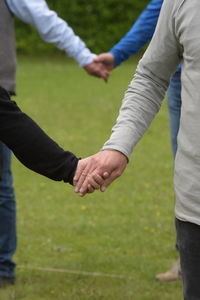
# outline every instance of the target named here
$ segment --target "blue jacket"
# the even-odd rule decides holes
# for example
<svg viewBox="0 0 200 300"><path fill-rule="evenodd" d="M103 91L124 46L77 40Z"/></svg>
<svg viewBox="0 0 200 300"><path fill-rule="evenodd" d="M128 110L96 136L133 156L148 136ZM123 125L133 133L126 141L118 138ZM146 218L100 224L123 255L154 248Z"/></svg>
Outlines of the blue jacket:
<svg viewBox="0 0 200 300"><path fill-rule="evenodd" d="M122 62L126 60L131 55L135 55L144 45L150 41L154 33L159 15L163 0L152 0L133 25L129 32L109 51L115 56L115 66L118 66Z"/></svg>

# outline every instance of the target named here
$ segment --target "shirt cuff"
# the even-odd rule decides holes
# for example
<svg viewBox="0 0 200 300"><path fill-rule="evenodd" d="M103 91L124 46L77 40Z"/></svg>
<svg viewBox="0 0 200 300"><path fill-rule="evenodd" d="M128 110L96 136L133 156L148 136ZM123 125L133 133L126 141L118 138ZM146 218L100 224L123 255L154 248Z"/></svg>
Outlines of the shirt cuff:
<svg viewBox="0 0 200 300"><path fill-rule="evenodd" d="M119 66L122 61L120 55L119 51L114 49L113 47L109 52L110 53L114 56L114 63L115 67Z"/></svg>
<svg viewBox="0 0 200 300"><path fill-rule="evenodd" d="M75 59L76 59L80 66L81 67L83 67L93 62L94 58L98 55L91 53L89 49L86 48L78 54Z"/></svg>
<svg viewBox="0 0 200 300"><path fill-rule="evenodd" d="M123 147L111 145L107 145L105 144L102 148L101 150L104 151L102 150L107 150L118 151L122 153L127 157L128 161L130 160L130 153L127 152L129 151L125 151L127 150L123 148Z"/></svg>

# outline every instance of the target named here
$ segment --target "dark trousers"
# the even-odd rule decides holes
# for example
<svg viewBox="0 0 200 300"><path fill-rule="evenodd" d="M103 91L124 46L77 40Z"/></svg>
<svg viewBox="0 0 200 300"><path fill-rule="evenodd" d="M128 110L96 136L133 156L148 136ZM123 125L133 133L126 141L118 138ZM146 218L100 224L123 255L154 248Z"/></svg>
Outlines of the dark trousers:
<svg viewBox="0 0 200 300"><path fill-rule="evenodd" d="M177 243L178 248L180 255L181 268L183 281L184 296L184 300L200 300L200 226L192 223L186 222L181 221L176 219Z"/></svg>
<svg viewBox="0 0 200 300"><path fill-rule="evenodd" d="M0 181L2 177L2 147L3 145L1 141L0 142Z"/></svg>

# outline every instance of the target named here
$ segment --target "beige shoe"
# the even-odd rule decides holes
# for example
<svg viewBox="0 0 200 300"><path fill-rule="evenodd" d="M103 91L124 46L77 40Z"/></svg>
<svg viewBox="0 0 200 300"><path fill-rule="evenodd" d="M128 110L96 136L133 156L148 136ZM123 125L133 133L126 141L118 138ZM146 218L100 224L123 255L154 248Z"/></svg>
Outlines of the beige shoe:
<svg viewBox="0 0 200 300"><path fill-rule="evenodd" d="M180 264L178 263L176 263L172 268L164 273L157 274L155 278L160 281L165 282L170 282L174 281L181 280L182 276L181 278L181 271Z"/></svg>

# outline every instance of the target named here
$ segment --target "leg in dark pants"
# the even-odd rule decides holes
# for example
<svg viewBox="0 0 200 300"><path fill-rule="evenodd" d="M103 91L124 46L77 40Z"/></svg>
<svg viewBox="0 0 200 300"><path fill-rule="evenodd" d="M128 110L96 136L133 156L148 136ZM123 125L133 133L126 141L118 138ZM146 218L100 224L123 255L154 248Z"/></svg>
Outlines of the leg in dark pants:
<svg viewBox="0 0 200 300"><path fill-rule="evenodd" d="M192 223L186 222L181 221L176 219L177 241L177 245L179 250L180 256L182 275L183 280L184 296L184 300L200 300L200 226Z"/></svg>
<svg viewBox="0 0 200 300"><path fill-rule="evenodd" d="M14 255L16 248L16 205L14 191L12 183L11 162L11 152L3 143L1 151L2 161L0 188L0 278L4 277L11 278L15 277L15 264L12 260L12 256Z"/></svg>

